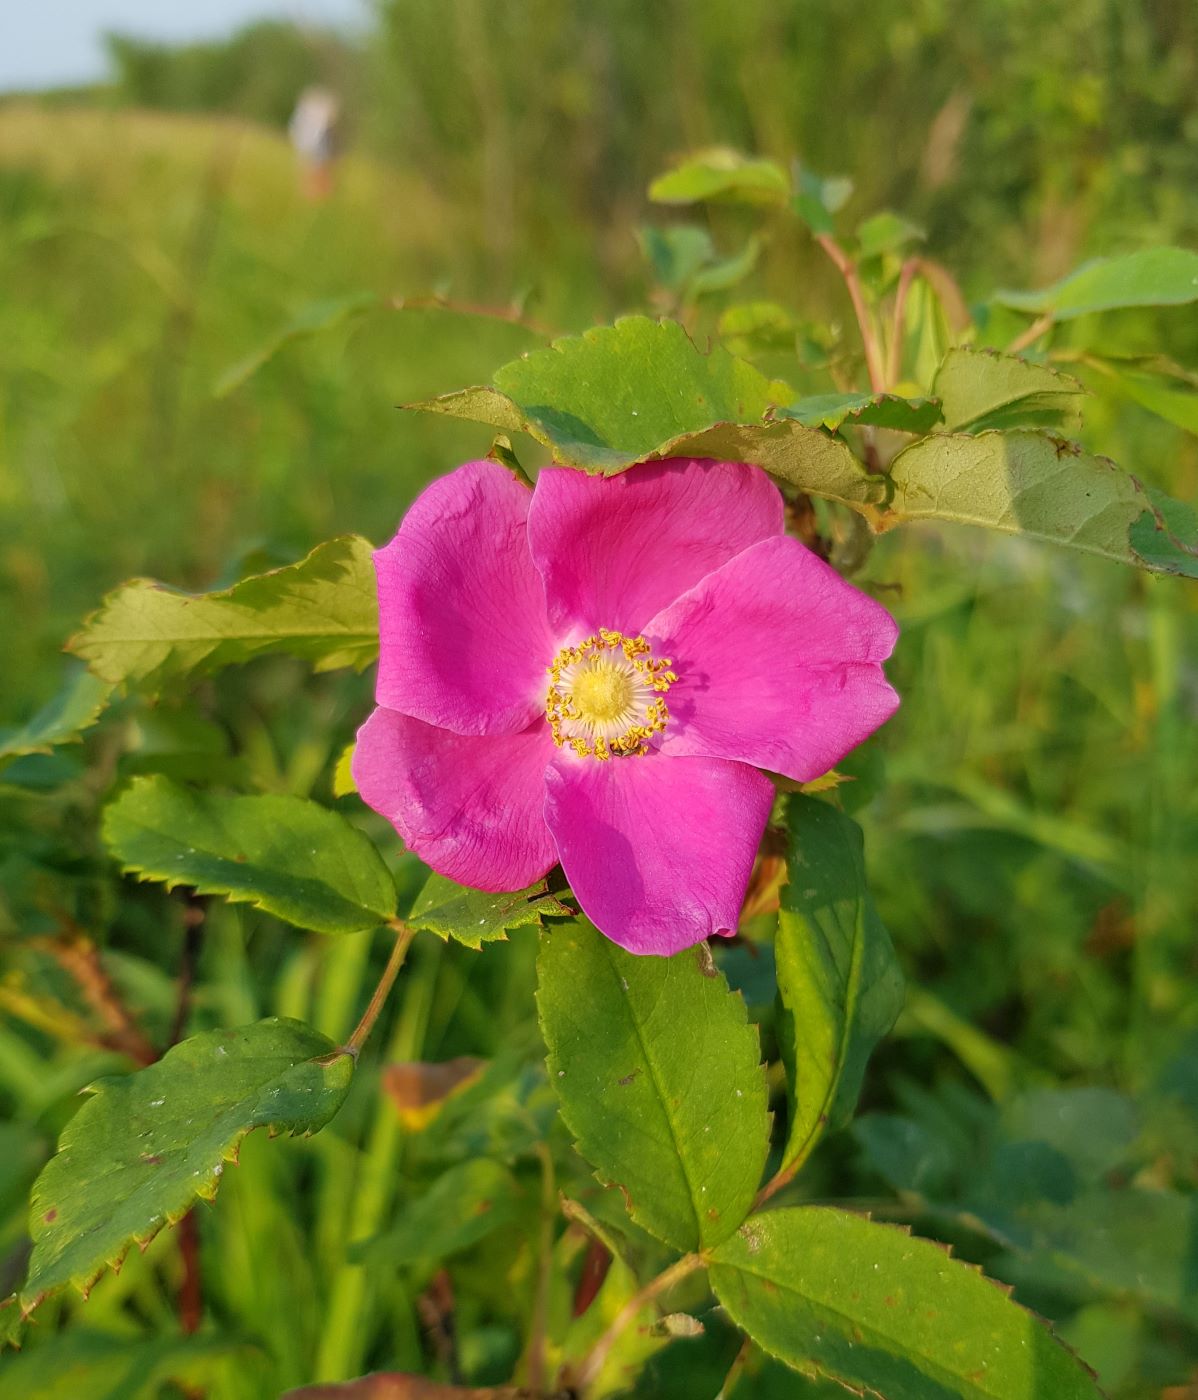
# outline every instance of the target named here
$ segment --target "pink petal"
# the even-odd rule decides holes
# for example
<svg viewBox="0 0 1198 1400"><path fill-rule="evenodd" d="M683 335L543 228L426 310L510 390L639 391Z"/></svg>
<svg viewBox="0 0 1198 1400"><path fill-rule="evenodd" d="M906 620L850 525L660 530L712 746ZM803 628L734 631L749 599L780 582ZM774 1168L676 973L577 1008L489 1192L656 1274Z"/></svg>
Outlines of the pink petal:
<svg viewBox="0 0 1198 1400"><path fill-rule="evenodd" d="M544 708L546 669L556 650L546 622L543 586L527 548L526 520L532 496L503 466L491 461L472 462L433 482L412 505L392 542L375 553L380 613L380 659L376 696L381 705L463 734L514 733L524 729Z"/></svg>
<svg viewBox="0 0 1198 1400"><path fill-rule="evenodd" d="M773 800L773 785L748 765L711 759L671 758L653 754L600 761L561 753L547 772L546 814L568 881L584 913L608 937L633 953L668 955L713 935L734 933L757 850Z"/></svg>
<svg viewBox="0 0 1198 1400"><path fill-rule="evenodd" d="M638 466L608 479L565 468L546 468L539 475L529 516L529 537L533 559L544 578L550 618L559 633L590 633L602 626L634 636L661 609L752 543L782 533L783 511L781 495L762 469L748 464L676 459Z"/></svg>
<svg viewBox="0 0 1198 1400"><path fill-rule="evenodd" d="M899 629L885 608L848 583L795 539L780 537L758 543L708 577L649 623L644 631L656 654L669 656L679 677L666 697L671 717L660 744L663 755L703 755L740 760L804 782L823 774L893 714L899 702L879 665L892 651Z"/></svg>
<svg viewBox="0 0 1198 1400"><path fill-rule="evenodd" d="M461 736L379 706L359 731L351 769L359 792L365 802L392 822L405 844L436 872L472 887L492 891L517 891L545 875L557 861L557 854L543 815L545 769L556 752L547 723L541 718L520 735Z"/></svg>

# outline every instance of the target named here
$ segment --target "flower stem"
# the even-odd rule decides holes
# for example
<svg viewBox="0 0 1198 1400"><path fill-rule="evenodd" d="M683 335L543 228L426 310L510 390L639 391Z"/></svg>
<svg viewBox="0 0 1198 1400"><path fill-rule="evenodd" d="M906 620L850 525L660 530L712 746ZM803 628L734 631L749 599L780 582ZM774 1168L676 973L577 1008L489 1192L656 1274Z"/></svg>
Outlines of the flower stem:
<svg viewBox="0 0 1198 1400"><path fill-rule="evenodd" d="M905 330L906 305L911 285L921 266L920 259L912 257L905 260L901 267L894 305L893 326L887 368L887 383L893 385L899 382L902 369L903 338Z"/></svg>
<svg viewBox="0 0 1198 1400"><path fill-rule="evenodd" d="M389 926L395 930L397 937L384 971L360 1020L343 1048L356 1057L372 1031L401 968L415 932L399 919L389 921Z"/></svg>
<svg viewBox="0 0 1198 1400"><path fill-rule="evenodd" d="M886 387L885 371L877 335L865 303L856 265L841 246L828 234L817 235L817 241L834 264L844 280L854 309L865 353L866 365L872 392L883 393Z"/></svg>
<svg viewBox="0 0 1198 1400"><path fill-rule="evenodd" d="M581 1362L574 1378L573 1388L581 1394L597 1378L612 1348L623 1332L644 1308L687 1276L706 1264L702 1255L693 1253L684 1256L651 1280L626 1303Z"/></svg>

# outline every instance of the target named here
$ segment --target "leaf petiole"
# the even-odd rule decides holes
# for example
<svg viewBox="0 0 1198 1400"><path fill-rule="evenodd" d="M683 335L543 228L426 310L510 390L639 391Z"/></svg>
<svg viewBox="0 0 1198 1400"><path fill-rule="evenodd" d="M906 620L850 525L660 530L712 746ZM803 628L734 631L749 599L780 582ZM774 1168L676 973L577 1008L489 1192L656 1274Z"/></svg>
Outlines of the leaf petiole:
<svg viewBox="0 0 1198 1400"><path fill-rule="evenodd" d="M404 962L415 931L397 918L387 922L397 935L386 966L368 1005L354 1030L342 1049L356 1058L375 1024Z"/></svg>

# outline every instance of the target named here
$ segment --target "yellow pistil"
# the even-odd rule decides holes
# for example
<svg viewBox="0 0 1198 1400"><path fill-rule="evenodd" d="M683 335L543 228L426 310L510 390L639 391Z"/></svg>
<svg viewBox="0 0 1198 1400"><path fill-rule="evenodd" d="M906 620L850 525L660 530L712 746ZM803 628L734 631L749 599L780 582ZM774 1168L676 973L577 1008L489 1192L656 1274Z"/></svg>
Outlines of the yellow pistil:
<svg viewBox="0 0 1198 1400"><path fill-rule="evenodd" d="M669 658L655 659L644 637L626 637L618 632L604 629L574 646L563 647L548 669L550 679L545 708L556 745L569 746L581 757L591 756L601 760L647 752L647 741L665 728L669 715L664 695L677 679Z"/></svg>

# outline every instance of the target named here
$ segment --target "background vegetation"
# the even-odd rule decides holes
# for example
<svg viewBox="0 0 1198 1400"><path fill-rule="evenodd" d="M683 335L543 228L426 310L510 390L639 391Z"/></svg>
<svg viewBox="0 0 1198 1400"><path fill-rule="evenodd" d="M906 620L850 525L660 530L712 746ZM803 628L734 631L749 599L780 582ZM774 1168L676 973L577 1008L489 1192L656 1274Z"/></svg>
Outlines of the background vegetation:
<svg viewBox="0 0 1198 1400"><path fill-rule="evenodd" d="M941 0L869 0L860 6L709 0L665 4L384 0L371 38L359 48L264 25L226 44L175 52L114 40L112 85L82 101L8 100L0 112L0 712L15 725L62 684L61 643L107 588L136 573L199 589L293 557L342 529L383 540L425 480L488 446L485 431L395 411L396 404L476 381L540 340L664 297L636 234L673 220L645 200L647 181L680 151L717 140L854 179L848 220L891 206L925 229L929 254L956 271L967 296L1049 282L1085 258L1169 242L1198 246L1198 17L1187 0L979 0L966 15ZM912 988L905 1014L866 1079L866 1117L822 1148L806 1188L829 1199L872 1197L880 1210L948 1234L1052 1318L1120 1398L1198 1395L1198 1252L1198 1214L1198 1004L1195 1000L1198 833L1198 606L1185 584L979 534L911 531L882 538L865 573L904 624L891 676L905 700L898 718L854 760L845 802L865 828L873 888ZM11 765L0 778L0 1117L1 1295L21 1274L27 1187L86 1082L129 1063L98 1031L81 1047L77 1030L99 1014L46 942L77 926L108 950L114 978L157 1042L168 1036L190 912L181 899L120 886L94 838L94 808L116 778L167 759L176 777L222 764L240 789L330 795L335 761L369 705L369 677L310 679L287 663L261 662L204 691L202 721L173 706L130 712L121 736ZM236 1360L214 1355L214 1395L267 1396L316 1376L447 1365L419 1266L370 1285L350 1246L385 1229L418 1169L420 1146L360 1074L348 1111L325 1134L281 1152L252 1136L201 1231L208 1316L246 1343ZM372 985L370 938L300 944L264 915L222 907L208 915L188 1014L193 1029L286 1012L340 1036ZM370 1056L377 1061L501 1055L534 1041L531 929L500 951L417 946L409 980ZM70 1351L175 1335L178 1249L165 1234L89 1301L50 1304L21 1361L47 1370L0 1373L0 1394L70 1394ZM456 1366L479 1380L506 1374L518 1345L509 1294L528 1287L518 1221L454 1263ZM1095 392L1085 439L1181 499L1198 497L1198 439L1081 368ZM298 87L318 76L346 94L351 144L328 203L305 202L280 128ZM748 290L799 303L812 324L849 320L842 289L814 244L767 222ZM1198 363L1198 318L1187 309L1082 318L1068 343ZM1035 1222L1036 1248L1016 1248L1029 1203L1053 1199L1056 1164L1026 1142L1048 1143L1086 1184L1071 1210ZM42 865L72 877L70 907L47 901L17 831L43 837ZM716 209L708 230L725 253L745 247L745 215ZM970 1234L969 1214L1005 1210L1011 1249ZM713 334L724 293L684 308L696 336ZM1122 1189L1167 1194L1167 1213L1133 1219ZM740 948L725 963L753 1000L753 960ZM427 302L436 298L508 315L485 322ZM57 1310L86 1327L51 1349Z"/></svg>

